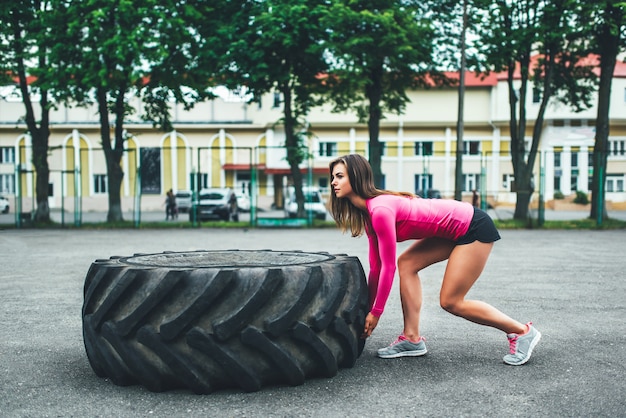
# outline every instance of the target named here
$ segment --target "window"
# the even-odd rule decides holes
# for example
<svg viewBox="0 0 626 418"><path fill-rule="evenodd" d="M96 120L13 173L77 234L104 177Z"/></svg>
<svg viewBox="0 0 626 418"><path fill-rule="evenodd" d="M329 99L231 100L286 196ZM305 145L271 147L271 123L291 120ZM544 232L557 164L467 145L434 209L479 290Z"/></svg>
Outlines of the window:
<svg viewBox="0 0 626 418"><path fill-rule="evenodd" d="M3 194L14 194L15 192L15 175L13 174L0 174L0 193Z"/></svg>
<svg viewBox="0 0 626 418"><path fill-rule="evenodd" d="M479 190L480 178L480 174L463 174L463 191L468 191Z"/></svg>
<svg viewBox="0 0 626 418"><path fill-rule="evenodd" d="M324 193L328 193L329 191L329 179L326 177L320 177L318 180L318 186L321 192Z"/></svg>
<svg viewBox="0 0 626 418"><path fill-rule="evenodd" d="M94 193L97 194L103 194L107 193L107 175L105 174L96 174L93 176L94 182Z"/></svg>
<svg viewBox="0 0 626 418"><path fill-rule="evenodd" d="M141 148L140 154L141 182L141 189L143 194L161 194L161 148Z"/></svg>
<svg viewBox="0 0 626 418"><path fill-rule="evenodd" d="M540 103L541 99L541 91L539 88L535 87L533 87L532 92L532 102L535 103Z"/></svg>
<svg viewBox="0 0 626 418"><path fill-rule="evenodd" d="M554 154L554 167L561 167L561 157L562 153L560 152L555 151Z"/></svg>
<svg viewBox="0 0 626 418"><path fill-rule="evenodd" d="M578 152L572 151L571 156L571 167L574 168L578 167Z"/></svg>
<svg viewBox="0 0 626 418"><path fill-rule="evenodd" d="M416 194L420 194L420 191L426 191L432 189L433 183L433 178L432 174L414 174L414 180L415 190Z"/></svg>
<svg viewBox="0 0 626 418"><path fill-rule="evenodd" d="M609 155L626 155L626 141L622 140L615 140L609 142Z"/></svg>
<svg viewBox="0 0 626 418"><path fill-rule="evenodd" d="M606 193L615 192L624 192L624 182L625 174L608 174L606 180Z"/></svg>
<svg viewBox="0 0 626 418"><path fill-rule="evenodd" d="M281 98L280 93L275 92L273 95L273 103L272 107L275 108L279 108L281 103Z"/></svg>
<svg viewBox="0 0 626 418"><path fill-rule="evenodd" d="M11 147L0 147L0 163L14 163L15 161L15 148Z"/></svg>
<svg viewBox="0 0 626 418"><path fill-rule="evenodd" d="M337 155L337 143L335 142L320 142L319 145L319 155L321 156L332 157Z"/></svg>
<svg viewBox="0 0 626 418"><path fill-rule="evenodd" d="M577 191L578 189L578 174L576 173L572 173L571 178L570 190L573 191Z"/></svg>
<svg viewBox="0 0 626 418"><path fill-rule="evenodd" d="M208 174L206 173L191 173L190 176L190 183L192 190L196 190L200 190L208 187ZM196 189L196 179L198 180L198 184Z"/></svg>
<svg viewBox="0 0 626 418"><path fill-rule="evenodd" d="M502 179L502 186L504 190L510 191L514 189L514 175L512 174L503 174Z"/></svg>
<svg viewBox="0 0 626 418"><path fill-rule="evenodd" d="M463 154L466 155L480 155L481 150L480 149L480 141L465 141L464 146Z"/></svg>
<svg viewBox="0 0 626 418"><path fill-rule="evenodd" d="M555 192L556 191L560 191L561 189L561 176L559 175L555 175L553 184Z"/></svg>
<svg viewBox="0 0 626 418"><path fill-rule="evenodd" d="M415 155L428 156L432 156L433 154L433 142L431 141L425 141L421 142L415 142Z"/></svg>

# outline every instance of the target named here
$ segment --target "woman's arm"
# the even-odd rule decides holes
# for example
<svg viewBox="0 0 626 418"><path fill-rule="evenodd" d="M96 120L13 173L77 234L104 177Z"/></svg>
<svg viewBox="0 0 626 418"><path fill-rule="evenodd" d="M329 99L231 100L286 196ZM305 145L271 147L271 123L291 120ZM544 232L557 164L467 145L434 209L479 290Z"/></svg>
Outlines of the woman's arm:
<svg viewBox="0 0 626 418"><path fill-rule="evenodd" d="M376 235L374 233L368 232L368 236L369 250L368 254L369 268L368 280L369 300L369 308L371 312L377 296L381 266L379 255L378 243Z"/></svg>
<svg viewBox="0 0 626 418"><path fill-rule="evenodd" d="M370 242L370 252L369 256L370 264L370 269L372 269L372 260L375 259L376 263L376 267L380 269L378 273L376 288L375 299L372 303L371 313L379 318L382 314L392 286L396 270L396 235L395 214L393 210L387 207L380 207L374 208L370 215L373 231L368 237L376 242L374 243ZM376 253L372 254L374 248Z"/></svg>

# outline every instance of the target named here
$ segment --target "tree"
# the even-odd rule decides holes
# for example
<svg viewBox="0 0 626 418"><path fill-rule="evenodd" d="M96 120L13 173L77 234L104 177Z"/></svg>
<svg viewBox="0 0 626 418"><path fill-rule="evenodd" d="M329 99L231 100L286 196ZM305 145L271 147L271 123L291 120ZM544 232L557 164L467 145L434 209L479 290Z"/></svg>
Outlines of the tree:
<svg viewBox="0 0 626 418"><path fill-rule="evenodd" d="M581 58L586 55L584 37L571 28L581 4L580 0L528 0L520 1L498 0L488 0L482 4L489 12L489 19L482 32L480 41L489 66L496 72L505 71L507 75L510 117L509 123L512 162L517 196L514 219L525 221L528 217L528 209L533 190L533 172L544 123L545 112L551 100L559 101L573 107L576 112L589 106L591 94L594 89L594 77L590 67L582 64ZM526 143L527 113L526 105L528 94L531 87L541 94L540 102L532 132L530 146Z"/></svg>
<svg viewBox="0 0 626 418"><path fill-rule="evenodd" d="M472 45L470 38L474 38L479 28L484 22L484 11L475 6L476 0L433 0L430 5L437 34L438 44L436 52L436 59L439 67L458 72L458 104L457 111L455 173L455 186L454 199L461 200L464 187L463 174L464 139L464 117L465 77L467 71L478 71L483 65L484 57L477 55L476 50ZM456 80L450 76L449 84L455 84Z"/></svg>
<svg viewBox="0 0 626 418"><path fill-rule="evenodd" d="M257 101L264 93L275 92L281 95L283 110L282 124L285 131L285 148L298 204L298 216L304 216L304 197L302 189L303 180L300 165L307 156L307 146L306 141L309 135L306 122L306 117L312 107L320 103L320 91L327 68L321 44L324 34L323 25L320 21L325 6L323 1L298 0L269 0L261 2L251 1L243 2L241 10L233 19L231 49L227 56L227 68L232 69L226 81L233 86L245 86Z"/></svg>
<svg viewBox="0 0 626 418"><path fill-rule="evenodd" d="M136 111L128 105L128 99L143 94L147 112L141 117L166 130L171 129L169 113L171 102L181 101L188 107L205 96L192 89L187 95L183 87L196 81L195 77L188 75L192 72L197 37L191 32L188 22L189 17L197 18L197 12L193 6L182 0L145 0L140 3L129 0L111 0L68 1L59 0L55 7L60 10L59 17L66 22L67 29L61 33L57 43L53 48L53 54L64 64L48 79L60 89L64 86L62 98L70 102L81 104L95 102L99 113L101 141L106 160L108 180L108 222L123 220L121 202L121 186L124 174L120 163L125 150L125 142L128 136L124 127L125 119Z"/></svg>
<svg viewBox="0 0 626 418"><path fill-rule="evenodd" d="M422 7L421 2L394 0L368 0L364 1L334 0L321 23L330 30L330 38L327 47L333 63L329 80L329 92L335 111L355 110L361 123L367 121L369 136L369 158L377 187L383 187L383 177L381 167L382 146L379 139L380 124L385 112L402 113L409 100L406 94L407 89L428 85L442 79L434 69L433 50L434 30Z"/></svg>
<svg viewBox="0 0 626 418"><path fill-rule="evenodd" d="M6 78L6 82L17 80L25 111L24 121L32 141L32 161L36 174L35 194L36 206L34 214L34 222L50 222L50 211L48 203L50 169L48 163L48 144L50 132L50 111L53 105L50 100L49 89L37 78L30 77L50 71L51 65L47 49L43 44L45 39L52 37L56 31L50 24L49 2L34 0L8 1L0 10L0 74ZM38 95L39 115L35 106L36 97Z"/></svg>
<svg viewBox="0 0 626 418"><path fill-rule="evenodd" d="M624 51L626 44L626 3L622 1L608 0L604 1L585 3L586 8L581 15L581 20L587 23L582 27L589 27L591 32L592 46L592 51L599 56L600 78L599 82L595 140L593 160L592 197L590 217L599 220L608 217L604 203L606 194L604 188L609 150L609 117L611 90L612 81L618 54ZM591 26L587 22L592 22Z"/></svg>

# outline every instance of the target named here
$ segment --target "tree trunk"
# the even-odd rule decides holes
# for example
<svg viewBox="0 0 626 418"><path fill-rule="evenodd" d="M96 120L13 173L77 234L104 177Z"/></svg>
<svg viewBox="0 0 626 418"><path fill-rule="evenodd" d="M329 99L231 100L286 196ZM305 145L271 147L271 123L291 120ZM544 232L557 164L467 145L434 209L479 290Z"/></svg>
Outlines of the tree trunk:
<svg viewBox="0 0 626 418"><path fill-rule="evenodd" d="M107 222L123 221L120 194L123 176L123 172L120 165L121 155L112 147L111 140L110 126L108 112L108 104L106 91L100 87L97 91L98 108L100 117L101 139L107 167L108 189L108 200L109 206L107 216Z"/></svg>
<svg viewBox="0 0 626 418"><path fill-rule="evenodd" d="M368 122L369 144L369 160L373 173L375 185L379 188L384 188L384 181L381 164L382 160L382 145L379 140L380 126L380 121L382 117L382 112L380 107L380 103L382 98L382 83L383 69L380 67L372 71L371 78L371 84L366 87L366 92L369 102L369 115Z"/></svg>
<svg viewBox="0 0 626 418"><path fill-rule="evenodd" d="M527 71L521 71L522 77L519 98L514 83L514 73L516 64L514 61L509 65L508 72L508 86L509 96L510 118L509 124L511 139L511 157L516 188L516 202L514 214L514 219L521 220L526 220L528 216L528 205L530 197L528 193L521 193L521 191L529 189L523 180L526 176L526 170L524 142L525 136L525 114L523 102L525 95L525 85L528 79ZM528 62L520 62L520 68L527 68ZM519 108L520 118L516 116Z"/></svg>
<svg viewBox="0 0 626 418"><path fill-rule="evenodd" d="M48 135L38 131L33 137L33 162L36 173L36 199L37 205L34 217L35 222L48 223L52 220L50 219L49 196L49 166L47 158L48 150ZM61 194L61 199L64 199ZM46 132L49 130L45 129Z"/></svg>
<svg viewBox="0 0 626 418"><path fill-rule="evenodd" d="M287 159L289 164L298 208L296 216L302 218L306 216L305 209L304 195L302 190L303 184L302 174L300 170L300 165L302 161L301 145L295 132L296 125L296 121L293 115L292 104L292 91L288 85L282 88L284 100L284 118L285 140L285 145L287 153Z"/></svg>
<svg viewBox="0 0 626 418"><path fill-rule="evenodd" d="M544 117L552 92L552 88L555 60L554 54L548 54L547 58L543 67L543 94L533 129L531 146L527 153L526 152L521 129L518 137L518 144L514 161L516 161L514 173L517 188L516 205L514 219L521 220L525 220L529 219L529 207L534 191L533 176L533 172L540 141L543 130ZM520 118L520 125L523 120L525 125L525 115L524 118ZM524 86L522 91L527 91Z"/></svg>
<svg viewBox="0 0 626 418"><path fill-rule="evenodd" d="M36 185L35 189L36 197L36 208L34 218L35 222L50 222L50 213L48 201L49 193L49 167L47 159L48 155L49 131L48 91L43 88L40 92L41 120L38 128L28 86L25 64L23 58L17 59L17 71L20 89L25 109L25 121L32 140L32 161L36 174ZM22 40L21 26L18 15L14 12L13 17L14 38L17 40ZM45 56L39 56L39 68L46 68L46 61ZM17 51L19 57L24 57L23 51Z"/></svg>
<svg viewBox="0 0 626 418"><path fill-rule="evenodd" d="M460 42L460 65L458 102L457 123L457 145L455 165L455 192L454 196L455 200L461 201L463 189L463 166L464 143L463 137L464 133L464 106L465 84L465 74L466 62L465 51L466 47L467 13L467 0L463 0L463 18ZM425 189L424 193L428 193Z"/></svg>
<svg viewBox="0 0 626 418"><path fill-rule="evenodd" d="M596 122L596 133L593 159L592 196L590 217L597 220L600 214L602 219L608 218L605 202L605 188L600 186L605 184L608 155L609 119L610 102L612 79L616 63L616 58L619 51L620 39L620 29L613 33L611 29L614 25L619 28L623 26L624 13L614 8L611 2L607 2L606 10L604 15L605 21L602 32L598 35L598 43L600 51L600 79L598 93L598 106Z"/></svg>

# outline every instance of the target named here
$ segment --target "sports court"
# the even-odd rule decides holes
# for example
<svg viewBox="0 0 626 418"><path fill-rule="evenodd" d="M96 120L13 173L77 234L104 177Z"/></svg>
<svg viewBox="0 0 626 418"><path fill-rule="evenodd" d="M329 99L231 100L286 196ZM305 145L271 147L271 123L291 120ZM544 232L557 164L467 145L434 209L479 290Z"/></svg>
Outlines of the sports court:
<svg viewBox="0 0 626 418"><path fill-rule="evenodd" d="M264 249L340 253L358 256L367 273L367 244L365 238L353 238L333 229L200 229L173 230L0 230L0 358L0 417L48 416L148 416L155 417L258 416L353 417L408 416L621 416L626 408L626 338L623 331L626 314L626 259L626 231L563 231L503 230L482 276L468 296L485 300L521 321L532 321L544 335L527 366L507 367L501 360L509 345L501 332L468 323L447 313L438 306L438 292L445 263L431 267L423 273L424 299L422 330L430 352L425 357L384 360L375 357L376 349L391 343L403 328L397 282L379 324L353 369L341 369L334 378L309 379L301 386L265 387L253 393L230 390L200 396L184 391L153 393L140 386L120 387L96 376L86 358L81 331L82 283L93 260L119 255L205 249Z"/></svg>

